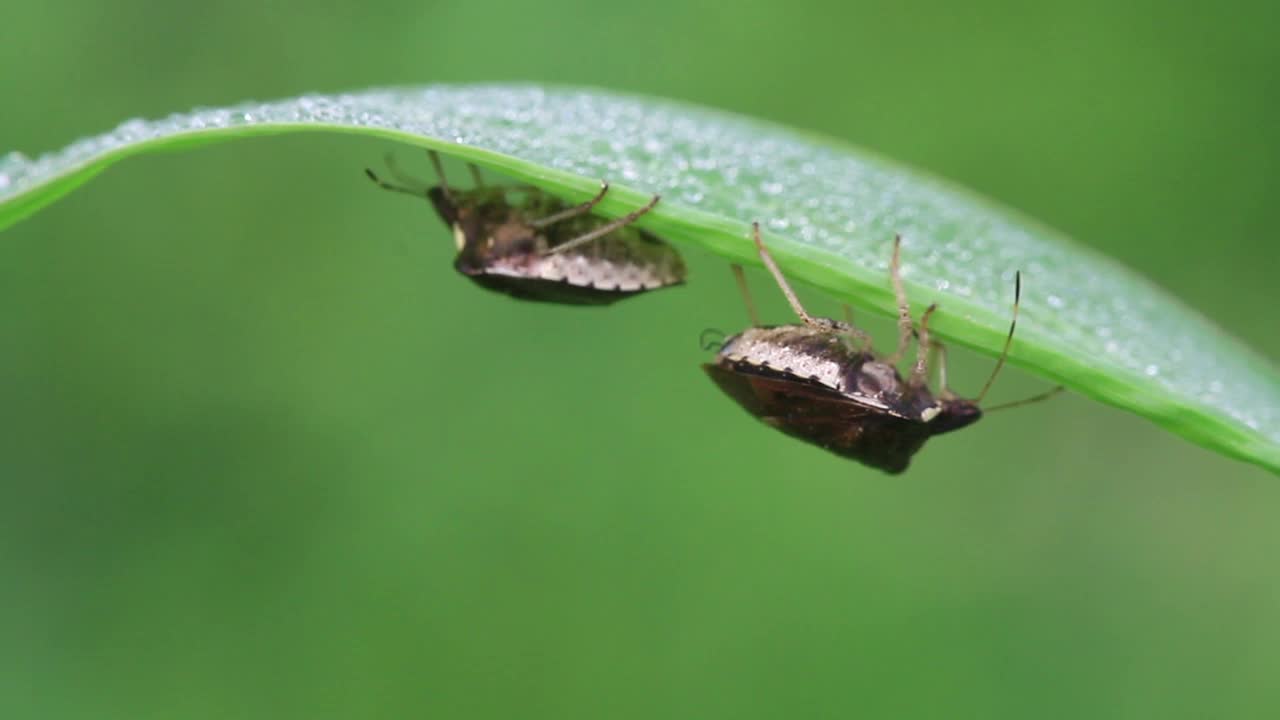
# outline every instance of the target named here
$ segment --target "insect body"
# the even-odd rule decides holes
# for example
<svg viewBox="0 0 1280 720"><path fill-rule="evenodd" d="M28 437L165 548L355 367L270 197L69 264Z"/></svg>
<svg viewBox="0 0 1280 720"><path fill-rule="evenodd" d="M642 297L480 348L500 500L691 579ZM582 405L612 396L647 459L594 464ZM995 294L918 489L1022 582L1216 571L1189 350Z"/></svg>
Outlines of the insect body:
<svg viewBox="0 0 1280 720"><path fill-rule="evenodd" d="M885 358L873 353L867 335L847 322L812 317L805 311L765 247L756 224L753 235L761 257L802 322L783 326L758 326L740 268L734 266L755 326L725 340L714 362L702 366L720 388L752 414L780 431L894 475L906 470L912 457L930 437L966 427L983 416L979 404L1005 361L1016 324L1020 276L1015 284L1014 317L1000 361L976 400L957 397L946 385L944 346L929 338L928 321L937 306L930 306L921 317L918 330L913 325L899 273L900 242L895 238L891 275L899 309L899 340L896 352ZM917 340L918 354L909 376L905 380L896 368L914 336ZM939 357L940 392L935 396L928 387L929 356ZM1017 404L1043 399L1062 389L1057 389Z"/></svg>
<svg viewBox="0 0 1280 720"><path fill-rule="evenodd" d="M620 219L606 220L590 214L609 191L605 181L594 199L572 206L533 187L481 185L477 168L471 166L478 185L466 191L448 186L438 156L432 151L431 156L440 184L425 190L385 182L370 170L365 173L382 188L427 197L454 234L457 251L454 268L481 286L522 299L572 304L608 304L637 294L683 283L686 269L679 254L663 240L631 225L656 205L660 197Z"/></svg>

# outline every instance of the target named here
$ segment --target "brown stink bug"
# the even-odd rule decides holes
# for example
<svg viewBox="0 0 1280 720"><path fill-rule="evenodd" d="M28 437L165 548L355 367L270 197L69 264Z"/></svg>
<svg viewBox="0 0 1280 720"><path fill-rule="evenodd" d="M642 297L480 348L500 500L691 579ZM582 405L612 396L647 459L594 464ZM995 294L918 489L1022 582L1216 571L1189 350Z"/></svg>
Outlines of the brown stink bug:
<svg viewBox="0 0 1280 720"><path fill-rule="evenodd" d="M899 271L900 239L895 237L890 275L899 309L899 337L896 352L884 358L873 352L868 336L849 323L808 315L765 247L756 223L752 233L761 258L802 323L777 326L759 326L740 267L734 266L754 326L723 341L714 363L702 366L720 388L752 414L782 432L892 474L902 473L928 438L968 426L983 416L979 405L1005 362L1016 327L1021 275L1016 274L1013 317L1002 354L980 394L973 401L955 395L946 385L945 346L929 337L928 320L938 306L932 305L922 314L918 328L914 328ZM917 358L906 380L894 366L905 354L914 336L917 342ZM936 396L928 389L929 357L935 353L939 360L940 390ZM1060 387L1035 397L1000 408L1042 400L1060 391Z"/></svg>
<svg viewBox="0 0 1280 720"><path fill-rule="evenodd" d="M609 183L602 181L599 193L588 201L572 206L532 186L487 186L481 180L479 169L470 165L476 185L468 190L448 186L438 154L429 152L440 183L428 189L409 178L402 177L388 158L388 166L401 184L388 183L366 168L366 175L382 188L429 199L442 219L453 229L457 251L454 268L483 287L525 300L585 305L604 305L648 291L682 284L686 270L680 255L663 240L631 225L659 202L657 194L646 205L621 218L609 220L590 214L608 193Z"/></svg>

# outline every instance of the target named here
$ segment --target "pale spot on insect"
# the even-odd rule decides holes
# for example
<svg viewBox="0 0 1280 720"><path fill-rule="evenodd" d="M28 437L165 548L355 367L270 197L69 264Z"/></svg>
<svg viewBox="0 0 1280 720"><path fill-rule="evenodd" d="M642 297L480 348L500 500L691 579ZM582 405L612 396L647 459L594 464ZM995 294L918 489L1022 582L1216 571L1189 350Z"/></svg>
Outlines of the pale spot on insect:
<svg viewBox="0 0 1280 720"><path fill-rule="evenodd" d="M941 408L937 406L933 406L924 409L921 413L920 417L923 422L929 422L936 418L941 412Z"/></svg>
<svg viewBox="0 0 1280 720"><path fill-rule="evenodd" d="M466 236L461 225L455 223L453 226L453 231L456 248L460 253L466 244Z"/></svg>

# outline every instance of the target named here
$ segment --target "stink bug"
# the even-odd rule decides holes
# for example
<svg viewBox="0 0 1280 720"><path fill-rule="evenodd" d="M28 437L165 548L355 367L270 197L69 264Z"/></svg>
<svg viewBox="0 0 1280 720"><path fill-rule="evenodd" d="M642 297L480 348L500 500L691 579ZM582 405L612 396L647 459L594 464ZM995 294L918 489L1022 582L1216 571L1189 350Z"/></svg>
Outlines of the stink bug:
<svg viewBox="0 0 1280 720"><path fill-rule="evenodd" d="M918 329L914 327L899 271L900 239L895 237L890 275L899 311L899 336L896 351L885 358L873 352L868 336L848 322L813 317L806 312L761 240L758 223L753 226L753 237L761 258L802 323L760 327L740 267L733 266L754 326L723 341L715 361L702 366L720 388L749 412L780 431L891 474L901 473L929 437L964 428L982 418L980 404L1005 362L1016 326L1021 284L1020 273L1015 276L1013 319L998 363L976 399L957 397L946 385L945 346L929 337L928 321L938 305L931 305L921 316ZM917 358L905 381L894 365L904 356L913 338L917 340ZM929 358L938 355L940 390L936 397L928 388ZM1009 407L1042 400L1062 390L1061 386L1036 397L999 407Z"/></svg>
<svg viewBox="0 0 1280 720"><path fill-rule="evenodd" d="M610 189L606 181L591 200L572 206L531 186L485 186L475 165L470 166L476 185L466 190L448 186L438 154L429 154L440 182L432 188L415 189L416 182L400 175L388 158L388 166L401 184L388 183L367 168L366 175L384 189L428 198L442 219L452 228L457 250L454 268L482 286L520 299L582 305L602 305L651 290L682 284L686 269L678 252L657 237L630 225L658 204L659 196L622 218L609 220L590 215Z"/></svg>

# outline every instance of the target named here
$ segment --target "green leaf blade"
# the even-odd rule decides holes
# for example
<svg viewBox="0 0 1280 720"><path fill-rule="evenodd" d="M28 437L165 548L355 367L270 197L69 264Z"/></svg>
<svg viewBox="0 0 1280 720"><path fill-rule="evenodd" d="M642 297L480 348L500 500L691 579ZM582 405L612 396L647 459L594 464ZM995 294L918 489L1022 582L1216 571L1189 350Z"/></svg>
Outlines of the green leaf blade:
<svg viewBox="0 0 1280 720"><path fill-rule="evenodd" d="M1135 412L1203 445L1280 473L1280 375L1270 363L1150 282L1034 221L925 174L836 141L725 113L663 100L597 91L519 86L439 86L317 96L194 111L155 121L129 121L113 131L32 161L13 153L0 159L0 230L47 205L123 157L250 136L299 131L335 131L374 135L441 150L573 198L590 196L602 177L615 187L599 210L617 217L659 191L664 199L643 223L674 241L703 247L737 261L757 262L747 233L750 221L761 220L775 255L788 274L861 307L892 313L887 267L892 235L904 237L904 277L917 310L933 300L942 306L934 328L942 338L995 355L1007 331L1014 271L1024 273L1023 313L1010 362L1066 385L1074 391Z"/></svg>

